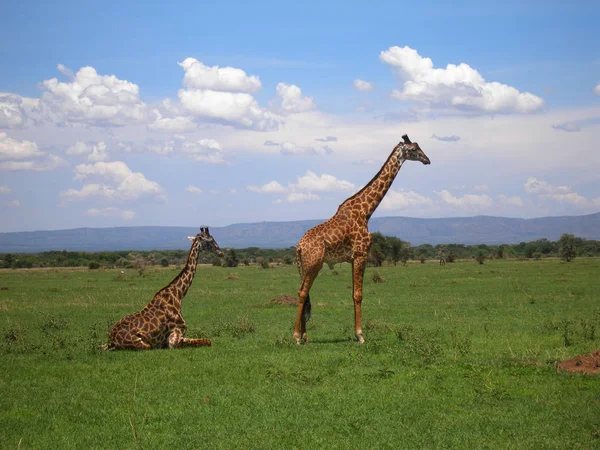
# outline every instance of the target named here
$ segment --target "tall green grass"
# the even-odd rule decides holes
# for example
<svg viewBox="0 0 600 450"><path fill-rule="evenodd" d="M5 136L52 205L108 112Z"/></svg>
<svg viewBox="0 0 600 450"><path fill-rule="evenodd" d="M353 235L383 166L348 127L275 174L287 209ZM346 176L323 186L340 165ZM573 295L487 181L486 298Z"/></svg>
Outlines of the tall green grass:
<svg viewBox="0 0 600 450"><path fill-rule="evenodd" d="M295 296L300 281L294 266L280 266L267 270L254 266L233 268L200 267L182 308L190 337L211 337L213 347L141 352L100 352L110 326L124 315L141 308L178 273L175 269L155 269L142 277L132 270L0 270L0 409L0 448L461 448L598 448L600 444L600 378L556 373L557 361L600 348L600 259L579 259L567 264L554 259L535 261L491 261L481 265L469 261L441 266L433 262L366 270L363 309L364 346L353 341L353 315L350 265L336 265L334 272L324 267L312 290L313 315L308 327L310 345L296 346L292 342L295 307L270 302L285 294Z"/></svg>

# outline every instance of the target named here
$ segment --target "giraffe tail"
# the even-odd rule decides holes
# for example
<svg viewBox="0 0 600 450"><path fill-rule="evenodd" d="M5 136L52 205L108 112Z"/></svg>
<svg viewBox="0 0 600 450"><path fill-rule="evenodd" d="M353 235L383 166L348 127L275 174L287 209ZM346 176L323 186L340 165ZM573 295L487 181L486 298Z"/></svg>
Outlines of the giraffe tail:
<svg viewBox="0 0 600 450"><path fill-rule="evenodd" d="M311 318L311 312L312 308L310 298L310 294L308 294L304 303L302 312L305 323L306 322Z"/></svg>

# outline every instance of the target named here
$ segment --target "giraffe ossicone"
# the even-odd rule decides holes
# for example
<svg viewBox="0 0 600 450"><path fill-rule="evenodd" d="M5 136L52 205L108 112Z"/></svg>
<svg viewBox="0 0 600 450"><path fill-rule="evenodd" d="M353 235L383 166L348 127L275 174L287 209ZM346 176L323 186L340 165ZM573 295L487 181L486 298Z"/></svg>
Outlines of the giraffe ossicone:
<svg viewBox="0 0 600 450"><path fill-rule="evenodd" d="M307 231L296 247L296 260L301 279L301 283L298 293L298 308L294 331L294 338L297 344L308 341L306 330L306 323L311 314L310 289L324 263L331 264L342 262L351 262L353 277L353 295L355 318L355 335L359 343L364 343L361 324L361 311L363 284L368 252L372 241L368 228L369 219L384 197L405 161L419 161L427 166L431 162L416 142L412 142L405 133L401 142L396 145L378 173L362 189L342 203L333 217Z"/></svg>
<svg viewBox="0 0 600 450"><path fill-rule="evenodd" d="M213 251L219 255L223 255L218 245L209 232L208 227L203 227L197 235L189 238L193 242L184 268L168 285L157 292L151 302L146 305L142 310L124 317L111 328L109 335L108 344L103 347L104 350L123 349L137 350L165 348L211 346L211 339L192 339L184 337L187 325L181 314L181 304L192 283L195 275L199 253L203 250Z"/></svg>

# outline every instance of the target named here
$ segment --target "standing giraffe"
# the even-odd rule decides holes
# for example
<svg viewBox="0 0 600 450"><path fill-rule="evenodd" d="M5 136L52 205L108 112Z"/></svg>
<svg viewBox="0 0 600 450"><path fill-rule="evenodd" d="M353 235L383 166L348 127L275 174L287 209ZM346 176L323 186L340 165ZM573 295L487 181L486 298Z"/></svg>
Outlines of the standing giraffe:
<svg viewBox="0 0 600 450"><path fill-rule="evenodd" d="M308 230L296 246L296 257L298 268L302 281L298 293L298 309L294 331L294 338L297 344L308 342L306 330L306 321L310 318L311 306L309 293L313 283L324 263L352 262L353 276L353 294L355 318L355 335L360 343L364 343L361 324L362 287L368 252L372 241L368 228L368 221L390 187L405 160L421 161L424 165L431 162L416 142L412 143L406 134L403 139L393 150L381 169L367 185L340 205L335 215L327 221Z"/></svg>
<svg viewBox="0 0 600 450"><path fill-rule="evenodd" d="M109 343L102 348L107 349L125 349L138 350L163 348L211 346L210 339L190 339L183 337L187 326L181 314L181 302L192 283L196 271L198 256L201 250L212 250L222 257L222 252L207 228L203 228L195 237L187 237L193 242L188 256L186 265L170 284L158 291L151 302L140 311L126 316L113 326L109 335Z"/></svg>

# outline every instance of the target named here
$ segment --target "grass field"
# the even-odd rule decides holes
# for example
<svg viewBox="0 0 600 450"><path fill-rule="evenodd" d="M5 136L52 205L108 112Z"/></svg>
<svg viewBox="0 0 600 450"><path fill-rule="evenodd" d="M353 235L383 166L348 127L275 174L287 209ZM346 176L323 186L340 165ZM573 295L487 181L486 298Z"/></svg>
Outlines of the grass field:
<svg viewBox="0 0 600 450"><path fill-rule="evenodd" d="M600 348L600 259L580 258L567 264L555 259L536 261L488 261L484 266L468 261L440 266L435 262L366 270L363 308L365 345L354 343L350 265L323 269L312 290L313 315L308 327L310 345L295 346L292 337L295 307L269 303L282 295L295 295L300 280L294 266L281 266L268 270L254 266L229 269L204 266L198 269L195 281L183 304L183 315L189 325L188 336L211 337L213 345L209 348L131 352L99 352L110 326L121 317L140 308L178 273L176 269L156 269L141 277L135 271L71 269L2 270L0 278L0 449L57 448L165 449L214 448L526 448L588 449L600 447L600 377L556 373L557 361ZM377 284L372 280L375 272L385 280Z"/></svg>

